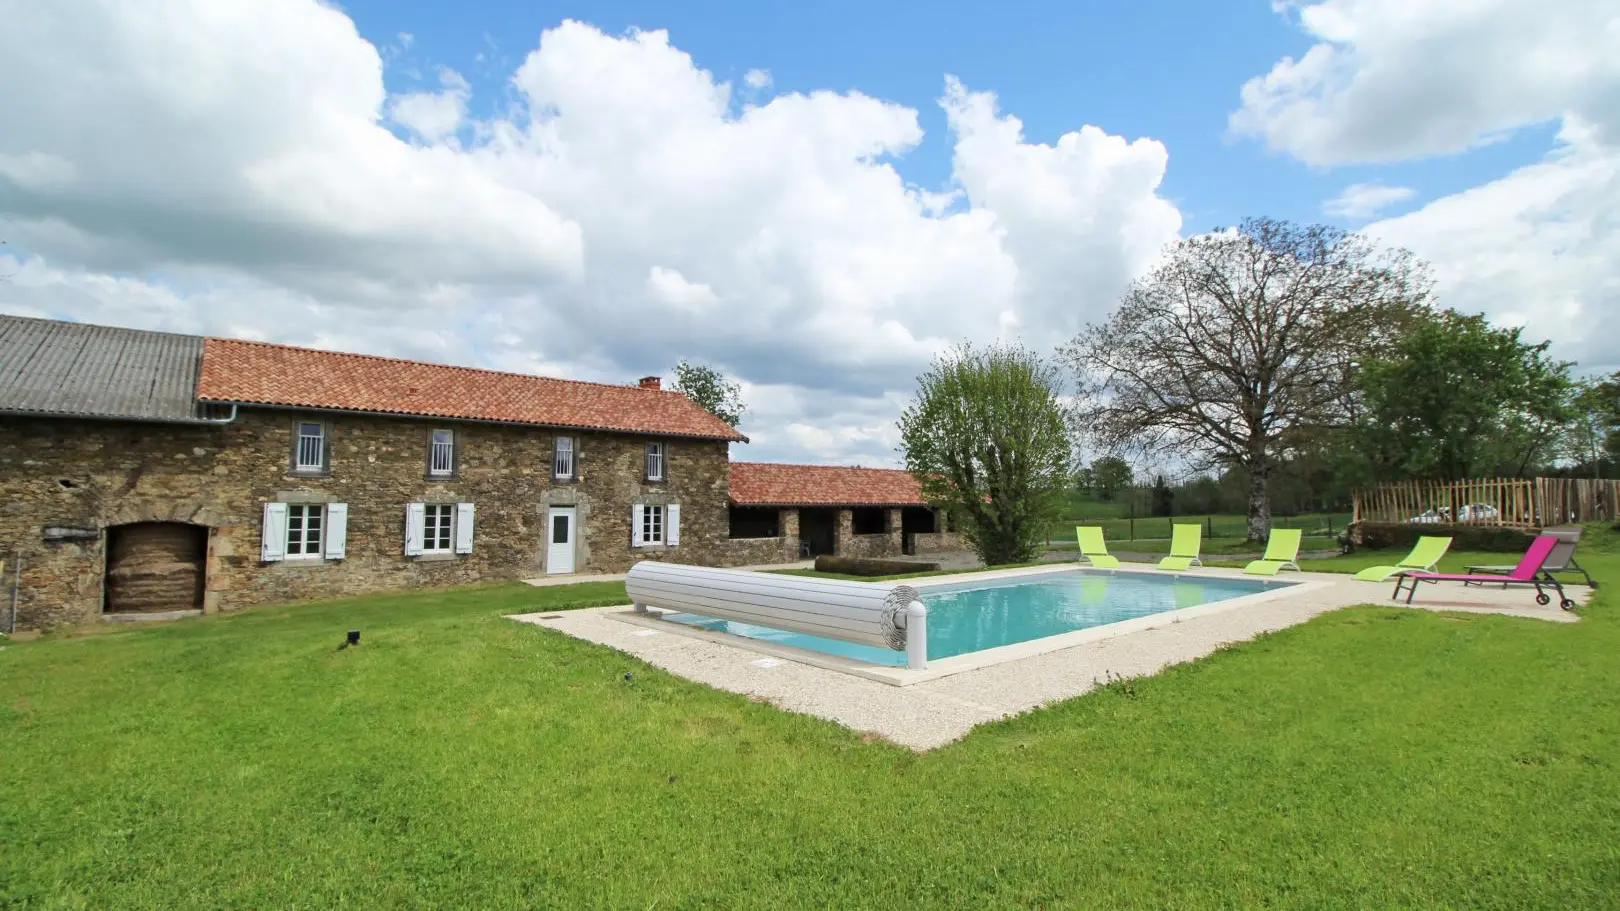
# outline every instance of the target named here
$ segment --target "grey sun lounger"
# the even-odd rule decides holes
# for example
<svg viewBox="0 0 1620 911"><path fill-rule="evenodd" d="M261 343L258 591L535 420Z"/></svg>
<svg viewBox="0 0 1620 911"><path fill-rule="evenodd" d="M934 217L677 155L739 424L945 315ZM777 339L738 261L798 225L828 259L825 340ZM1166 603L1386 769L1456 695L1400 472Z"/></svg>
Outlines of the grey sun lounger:
<svg viewBox="0 0 1620 911"><path fill-rule="evenodd" d="M1558 542L1549 554L1540 571L1543 577L1549 580L1558 572L1577 572L1582 575L1586 585L1595 589L1597 584L1590 574L1575 561L1575 551L1584 529L1576 527L1548 528L1544 533L1558 538ZM1495 575L1508 576L1516 567L1511 565L1473 565L1465 568L1467 573L1474 575ZM1467 584L1486 584L1483 580Z"/></svg>

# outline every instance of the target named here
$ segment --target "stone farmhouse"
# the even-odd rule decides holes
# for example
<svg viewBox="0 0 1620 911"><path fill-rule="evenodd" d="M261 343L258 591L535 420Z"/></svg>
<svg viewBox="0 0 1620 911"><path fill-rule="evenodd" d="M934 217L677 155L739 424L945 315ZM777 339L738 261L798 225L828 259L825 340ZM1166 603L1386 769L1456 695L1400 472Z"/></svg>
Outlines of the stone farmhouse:
<svg viewBox="0 0 1620 911"><path fill-rule="evenodd" d="M333 597L380 590L566 574L616 573L645 558L727 567L785 562L823 553L879 557L955 546L906 471L730 462L729 446L747 438L652 376L622 387L230 339L160 333L0 315L0 560L8 564L0 577L0 628L46 628L73 623L231 610L268 602Z"/></svg>

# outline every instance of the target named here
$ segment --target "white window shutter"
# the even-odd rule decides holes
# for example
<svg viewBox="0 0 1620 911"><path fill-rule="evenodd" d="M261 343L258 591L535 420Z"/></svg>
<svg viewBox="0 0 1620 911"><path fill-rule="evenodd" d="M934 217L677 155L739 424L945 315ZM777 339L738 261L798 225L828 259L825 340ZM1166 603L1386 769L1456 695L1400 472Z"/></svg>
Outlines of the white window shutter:
<svg viewBox="0 0 1620 911"><path fill-rule="evenodd" d="M472 502L457 503L454 537L454 551L459 554L467 554L472 552L473 548L474 515L475 507Z"/></svg>
<svg viewBox="0 0 1620 911"><path fill-rule="evenodd" d="M644 520L644 507L638 504L633 506L632 513L632 523L631 546L641 546L645 543L643 538Z"/></svg>
<svg viewBox="0 0 1620 911"><path fill-rule="evenodd" d="M284 559L287 535L287 504L274 502L264 504L261 546L261 560L265 562L276 562Z"/></svg>
<svg viewBox="0 0 1620 911"><path fill-rule="evenodd" d="M667 546L675 546L679 544L680 518L679 504L671 504L665 508L665 537Z"/></svg>
<svg viewBox="0 0 1620 911"><path fill-rule="evenodd" d="M345 559L346 553L347 503L328 503L326 509L326 535L324 553L325 559Z"/></svg>
<svg viewBox="0 0 1620 911"><path fill-rule="evenodd" d="M425 510L423 503L409 503L406 507L406 522L404 551L406 556L417 556L422 554L423 546Z"/></svg>

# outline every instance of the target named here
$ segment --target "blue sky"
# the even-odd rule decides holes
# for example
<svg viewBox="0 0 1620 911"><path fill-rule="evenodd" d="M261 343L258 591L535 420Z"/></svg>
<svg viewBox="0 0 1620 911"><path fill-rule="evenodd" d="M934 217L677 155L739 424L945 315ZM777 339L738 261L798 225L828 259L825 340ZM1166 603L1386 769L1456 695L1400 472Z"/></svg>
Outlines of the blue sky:
<svg viewBox="0 0 1620 911"><path fill-rule="evenodd" d="M1620 370L1620 178L1620 8L1611 0L1255 0L1251 2L727 4L144 0L143 4L18 4L0 33L0 85L31 86L0 98L0 311L115 325L231 336L617 383L671 370L680 358L715 364L744 384L748 459L893 464L899 415L932 357L960 341L1014 340L1053 353L1086 324L1105 320L1126 288L1176 240L1256 215L1335 223L1412 251L1432 265L1438 303L1519 326L1585 371ZM751 70L768 71L769 85L744 84Z"/></svg>

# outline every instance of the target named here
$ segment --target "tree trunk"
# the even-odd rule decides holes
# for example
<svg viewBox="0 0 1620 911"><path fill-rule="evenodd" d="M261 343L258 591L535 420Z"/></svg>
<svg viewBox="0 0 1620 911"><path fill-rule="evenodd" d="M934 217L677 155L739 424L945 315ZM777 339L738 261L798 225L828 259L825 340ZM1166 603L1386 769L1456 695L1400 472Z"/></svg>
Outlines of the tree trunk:
<svg viewBox="0 0 1620 911"><path fill-rule="evenodd" d="M1250 465L1249 470L1250 481L1248 503L1247 535L1249 541L1264 541L1268 539L1271 526L1271 513L1269 499L1268 470L1262 466Z"/></svg>

